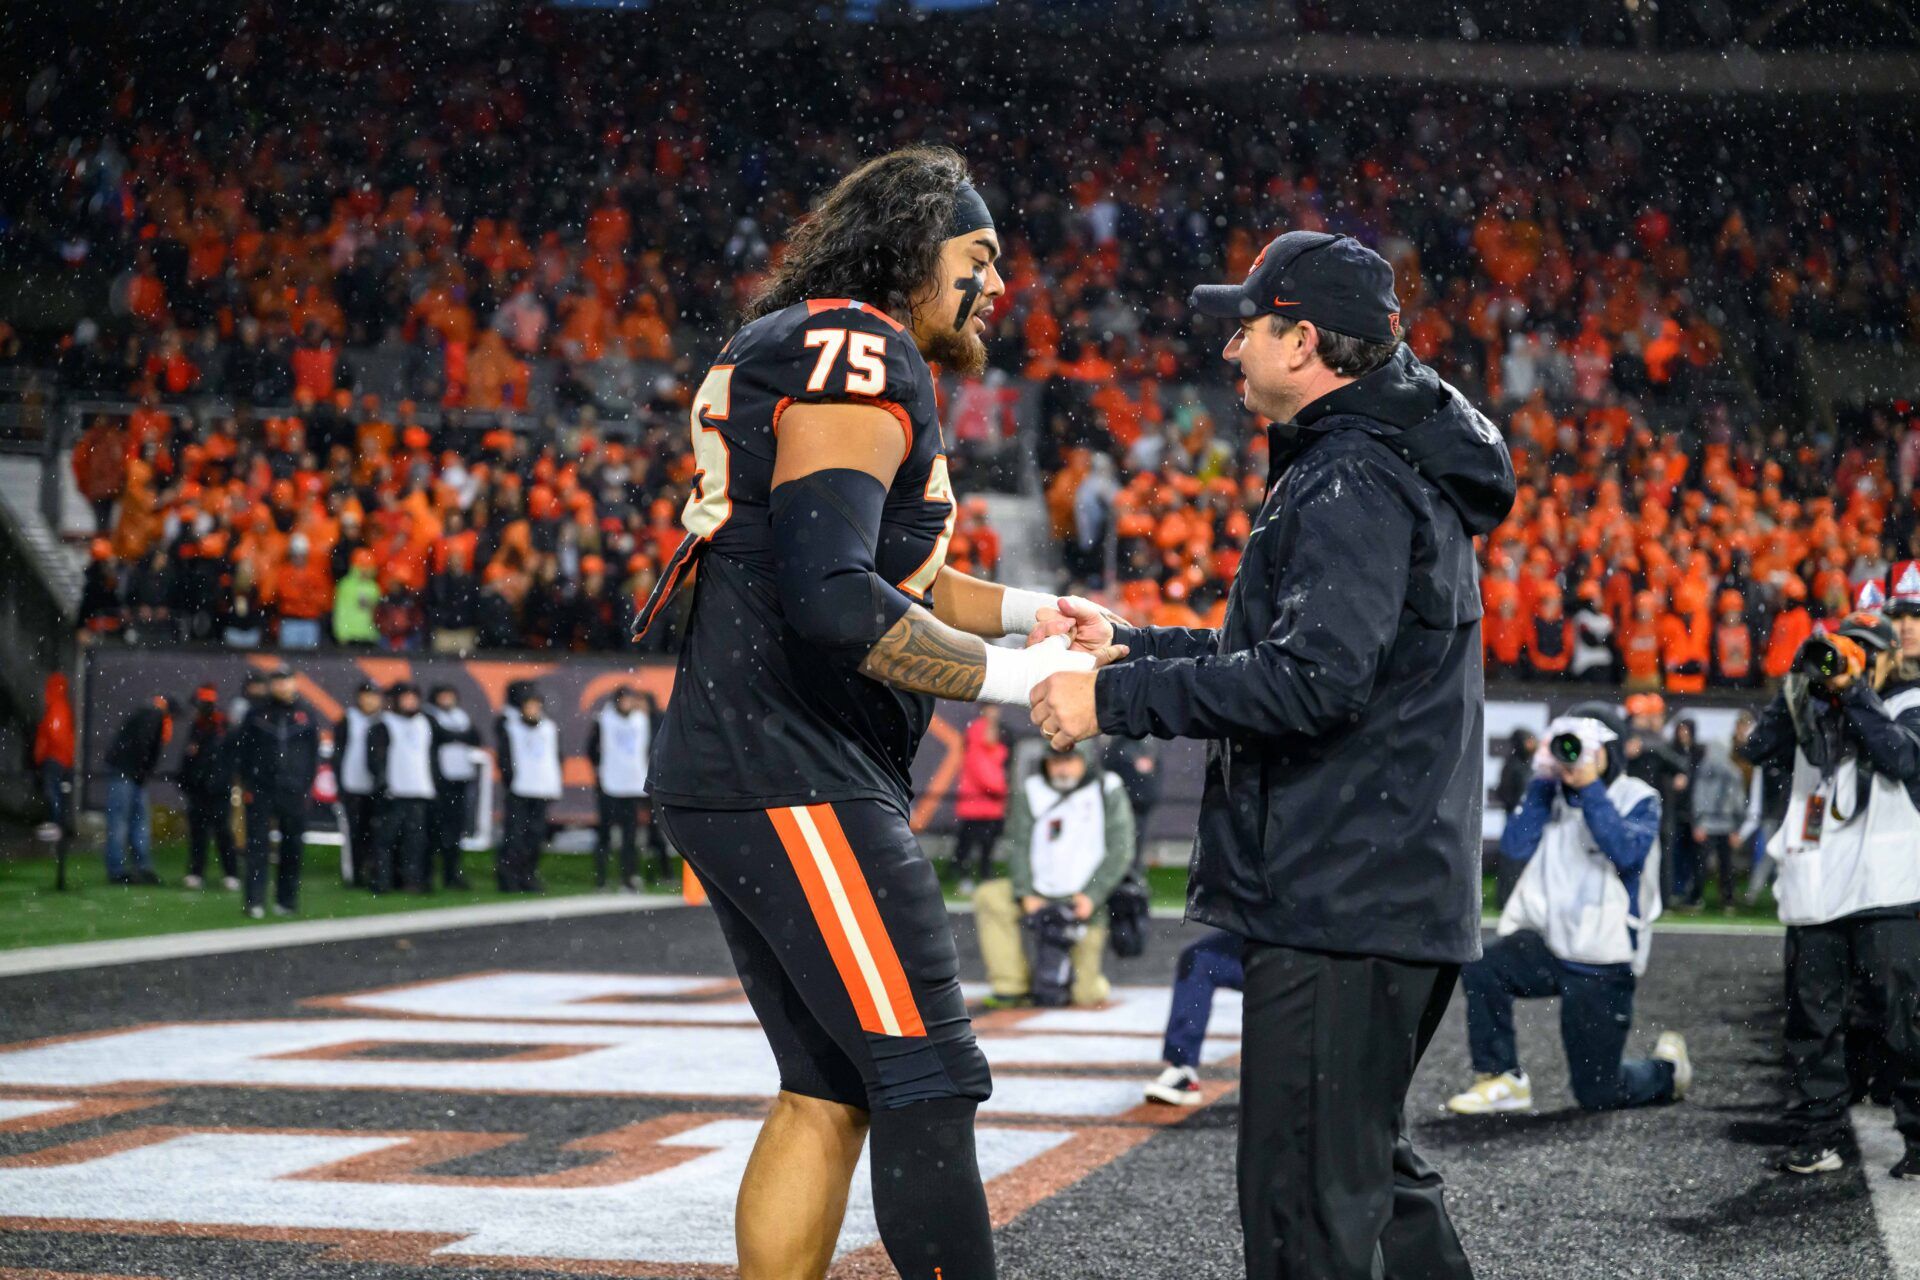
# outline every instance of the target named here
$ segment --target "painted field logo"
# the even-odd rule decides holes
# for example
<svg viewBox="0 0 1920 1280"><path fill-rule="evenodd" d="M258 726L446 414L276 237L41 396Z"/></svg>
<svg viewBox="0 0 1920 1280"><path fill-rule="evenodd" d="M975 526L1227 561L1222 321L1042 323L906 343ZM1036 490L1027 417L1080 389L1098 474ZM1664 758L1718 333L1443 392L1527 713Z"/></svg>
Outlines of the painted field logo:
<svg viewBox="0 0 1920 1280"><path fill-rule="evenodd" d="M734 983L682 977L504 972L310 1000L308 1016L240 1022L172 1023L0 1048L0 1228L302 1241L331 1260L531 1267L603 1275L732 1276L731 1203L777 1075L749 1008ZM988 1015L977 1025L995 1075L995 1096L982 1113L978 1150L996 1224L1007 1221L1149 1137L1170 1115L1140 1103L1139 1078L1157 1063L1168 998L1161 990L1121 989L1108 1009ZM879 1247L864 1169L856 1175L835 1276L891 1274ZM1239 1006L1223 997L1207 1047L1212 1063L1236 1054ZM204 1089L244 1090L246 1123L208 1124Z"/></svg>

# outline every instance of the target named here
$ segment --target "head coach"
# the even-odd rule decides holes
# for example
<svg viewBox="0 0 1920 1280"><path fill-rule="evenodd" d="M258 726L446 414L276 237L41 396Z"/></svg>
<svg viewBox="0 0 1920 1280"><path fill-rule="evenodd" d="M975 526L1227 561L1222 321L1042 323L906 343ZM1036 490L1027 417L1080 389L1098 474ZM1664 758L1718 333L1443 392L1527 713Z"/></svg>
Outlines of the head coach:
<svg viewBox="0 0 1920 1280"><path fill-rule="evenodd" d="M1509 454L1494 426L1402 345L1391 268L1352 237L1293 231L1269 243L1243 283L1194 289L1194 309L1238 324L1223 354L1244 376L1246 408L1269 419L1270 488L1238 569L1220 630L1117 627L1109 616L1065 600L1066 615L1044 614L1040 630L1072 631L1075 647L1126 643L1133 657L1094 674L1053 676L1034 689L1033 721L1057 743L1105 733L1210 740L1186 917L1247 937L1238 1186L1249 1278L1332 1280L1470 1276L1432 1171L1411 1149L1400 1114L1413 1072L1446 1006L1461 964L1478 957L1484 694L1478 577L1473 540L1506 517L1516 490Z"/></svg>

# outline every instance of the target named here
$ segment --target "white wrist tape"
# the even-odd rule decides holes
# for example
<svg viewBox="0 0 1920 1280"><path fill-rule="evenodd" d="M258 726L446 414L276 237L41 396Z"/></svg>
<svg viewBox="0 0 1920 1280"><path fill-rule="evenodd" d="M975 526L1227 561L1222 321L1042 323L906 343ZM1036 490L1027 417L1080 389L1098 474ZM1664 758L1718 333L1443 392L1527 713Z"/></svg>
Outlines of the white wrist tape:
<svg viewBox="0 0 1920 1280"><path fill-rule="evenodd" d="M1093 671L1095 663L1091 654L1069 650L1066 636L1055 636L1023 650L987 645L985 679L976 701L1025 706L1030 704L1032 688L1050 675L1065 671Z"/></svg>
<svg viewBox="0 0 1920 1280"><path fill-rule="evenodd" d="M1038 623L1037 611L1041 608L1057 608L1058 598L1051 594L1007 587L1003 591L1001 610L1001 625L1004 634L1022 636L1029 634Z"/></svg>

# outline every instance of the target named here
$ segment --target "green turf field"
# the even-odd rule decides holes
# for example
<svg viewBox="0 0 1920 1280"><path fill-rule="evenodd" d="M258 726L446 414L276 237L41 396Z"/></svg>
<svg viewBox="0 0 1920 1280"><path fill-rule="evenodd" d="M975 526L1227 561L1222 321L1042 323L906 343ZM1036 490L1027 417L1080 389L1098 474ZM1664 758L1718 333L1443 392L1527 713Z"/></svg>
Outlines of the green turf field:
<svg viewBox="0 0 1920 1280"><path fill-rule="evenodd" d="M221 928L260 927L282 918L251 921L242 914L240 895L213 886L199 891L184 890L185 843L162 840L155 845L155 867L165 883L157 887L124 887L107 884L99 851L82 847L68 858L68 891L54 891L54 860L35 857L0 861L0 949L106 940ZM507 901L493 886L488 854L470 854L467 863L472 889L425 894L393 893L378 898L340 884L333 849L317 846L309 851L303 879L299 919L330 919ZM551 896L594 892L590 857L551 853L542 858L541 871ZM1185 901L1186 867L1158 866L1147 873L1154 908L1177 911ZM1733 916L1722 916L1716 904L1695 916L1669 909L1665 921L1744 924L1776 922L1770 894L1755 908L1739 907ZM1493 880L1485 883L1486 911L1493 913ZM961 901L957 888L948 883L949 900ZM678 893L677 880L666 891Z"/></svg>
<svg viewBox="0 0 1920 1280"><path fill-rule="evenodd" d="M286 918L269 915L261 922L243 916L241 894L220 889L217 875L199 892L182 888L187 853L183 842L156 842L154 864L164 883L158 887L118 886L106 883L103 859L97 849L79 848L68 859L68 891L55 891L55 861L39 857L0 860L0 949L103 940L231 927L259 927ZM466 863L471 889L427 894L393 893L377 897L341 884L336 851L329 847L310 847L303 874L298 919L341 918L514 900L494 888L489 855L469 854ZM539 867L549 895L576 894L594 891L591 857L549 853Z"/></svg>

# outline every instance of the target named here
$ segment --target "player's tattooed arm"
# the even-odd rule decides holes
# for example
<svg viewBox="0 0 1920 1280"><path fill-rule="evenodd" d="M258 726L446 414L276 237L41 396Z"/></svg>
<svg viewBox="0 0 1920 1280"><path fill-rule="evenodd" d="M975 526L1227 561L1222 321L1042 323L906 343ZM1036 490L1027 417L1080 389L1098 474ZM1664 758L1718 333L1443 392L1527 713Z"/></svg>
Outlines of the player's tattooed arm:
<svg viewBox="0 0 1920 1280"><path fill-rule="evenodd" d="M909 608L867 653L859 668L863 675L896 687L954 700L971 701L979 697L986 676L986 646L981 639L949 627L920 605Z"/></svg>

